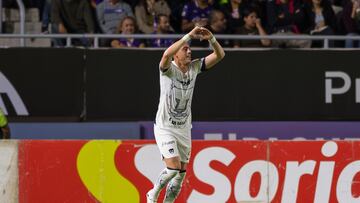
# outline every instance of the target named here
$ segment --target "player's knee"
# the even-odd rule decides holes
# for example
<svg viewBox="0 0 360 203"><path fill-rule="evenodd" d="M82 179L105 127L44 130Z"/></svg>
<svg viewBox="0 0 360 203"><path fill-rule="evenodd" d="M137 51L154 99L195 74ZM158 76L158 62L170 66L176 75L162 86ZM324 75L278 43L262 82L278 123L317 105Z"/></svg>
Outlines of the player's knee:
<svg viewBox="0 0 360 203"><path fill-rule="evenodd" d="M171 158L165 159L166 166L169 168L177 170L181 170L181 163L179 157L175 157Z"/></svg>
<svg viewBox="0 0 360 203"><path fill-rule="evenodd" d="M168 167L167 166L166 170L169 177L169 181L170 180L178 175L179 171L178 169L175 169Z"/></svg>

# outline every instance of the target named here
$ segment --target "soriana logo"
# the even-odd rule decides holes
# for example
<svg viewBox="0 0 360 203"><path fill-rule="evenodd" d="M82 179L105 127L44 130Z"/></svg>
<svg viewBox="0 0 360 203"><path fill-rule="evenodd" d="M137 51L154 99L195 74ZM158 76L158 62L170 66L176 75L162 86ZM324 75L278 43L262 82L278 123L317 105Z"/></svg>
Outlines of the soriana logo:
<svg viewBox="0 0 360 203"><path fill-rule="evenodd" d="M193 141L192 158L187 171L187 176L177 203L222 203L251 202L281 202L285 203L306 202L314 202L319 203L330 202L351 203L360 202L360 142L352 141L273 141ZM19 202L84 202L129 203L146 202L145 197L146 192L151 188L159 173L164 167L156 145L151 141L94 141L22 141L19 146ZM161 197L158 202L163 202Z"/></svg>

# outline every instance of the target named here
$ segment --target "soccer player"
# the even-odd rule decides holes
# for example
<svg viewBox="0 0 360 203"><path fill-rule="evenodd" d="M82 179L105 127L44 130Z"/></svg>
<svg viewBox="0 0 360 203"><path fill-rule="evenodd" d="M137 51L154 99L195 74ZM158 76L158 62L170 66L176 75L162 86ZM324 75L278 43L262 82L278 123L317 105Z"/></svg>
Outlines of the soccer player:
<svg viewBox="0 0 360 203"><path fill-rule="evenodd" d="M10 137L10 128L9 128L7 120L4 114L1 109L0 107L0 139L9 139Z"/></svg>
<svg viewBox="0 0 360 203"><path fill-rule="evenodd" d="M182 183L186 173L186 168L189 161L191 149L191 103L197 74L211 68L221 60L222 60L225 54L223 49L209 30L205 28L196 26L194 29L166 49L162 57L159 65L160 73L160 99L154 127L154 131L156 142L165 163L166 167L160 174L157 181L152 188L147 194L147 203L153 203L157 201L160 192L167 184L164 202L168 203L174 202L178 195L182 186ZM191 51L188 42L192 39L208 40L213 50L211 54L203 58L191 60Z"/></svg>

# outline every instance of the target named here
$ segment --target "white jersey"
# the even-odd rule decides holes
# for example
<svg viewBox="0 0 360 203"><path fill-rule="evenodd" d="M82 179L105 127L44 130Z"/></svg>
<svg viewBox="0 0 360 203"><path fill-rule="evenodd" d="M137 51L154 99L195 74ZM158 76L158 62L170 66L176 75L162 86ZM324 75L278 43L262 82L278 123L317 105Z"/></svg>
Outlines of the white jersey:
<svg viewBox="0 0 360 203"><path fill-rule="evenodd" d="M191 105L194 88L198 72L199 73L205 69L204 57L200 59L196 59L191 62L189 66L189 70L185 73L180 70L174 61L172 61L170 66L167 70L163 72L160 69L160 99L158 107L156 118L156 125L161 128L191 129Z"/></svg>

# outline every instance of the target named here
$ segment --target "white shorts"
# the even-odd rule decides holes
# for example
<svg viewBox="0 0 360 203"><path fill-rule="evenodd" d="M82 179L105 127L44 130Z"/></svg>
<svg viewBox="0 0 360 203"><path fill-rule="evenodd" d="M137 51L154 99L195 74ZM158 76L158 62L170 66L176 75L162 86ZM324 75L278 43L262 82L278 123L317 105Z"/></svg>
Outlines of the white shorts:
<svg viewBox="0 0 360 203"><path fill-rule="evenodd" d="M157 145L163 158L165 158L180 157L180 161L186 163L188 163L190 158L191 148L191 130L189 129L166 129L160 128L155 125L154 126L154 133Z"/></svg>

